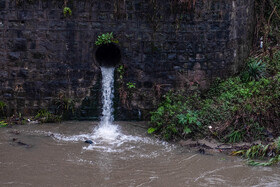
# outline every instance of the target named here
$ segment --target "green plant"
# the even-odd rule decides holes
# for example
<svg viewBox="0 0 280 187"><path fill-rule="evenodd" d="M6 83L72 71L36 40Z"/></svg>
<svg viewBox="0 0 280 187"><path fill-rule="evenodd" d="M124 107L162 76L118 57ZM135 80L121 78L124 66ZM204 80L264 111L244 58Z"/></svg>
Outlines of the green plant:
<svg viewBox="0 0 280 187"><path fill-rule="evenodd" d="M188 110L186 114L179 114L177 115L178 123L179 125L183 125L184 126L183 135L186 135L192 132L192 129L196 129L200 127L201 127L201 123L198 119L198 114L199 113ZM197 127L192 127L194 125Z"/></svg>
<svg viewBox="0 0 280 187"><path fill-rule="evenodd" d="M114 39L113 32L110 33L102 34L98 36L96 41L95 44L95 45L99 46L100 45L114 43L118 43L118 40Z"/></svg>
<svg viewBox="0 0 280 187"><path fill-rule="evenodd" d="M62 117L62 116L55 115L46 110L40 110L35 117L35 118L39 120L43 123L51 123L60 122Z"/></svg>
<svg viewBox="0 0 280 187"><path fill-rule="evenodd" d="M258 58L251 58L248 62L247 68L242 74L228 78L224 80L218 79L214 82L209 91L202 93L196 92L186 95L179 92L175 93L169 93L164 96L164 100L160 103L155 111L151 113L151 117L150 121L151 127L147 130L150 134L154 133L167 140L186 138L196 138L202 135L212 136L220 141L227 143L246 141L265 140L270 135L268 129L273 129L273 136L280 136L280 130L279 122L280 116L280 73L276 66L280 63L280 50L274 53L273 62L268 56L262 57L262 61ZM244 72L248 75L245 82ZM267 72L265 63L269 68ZM211 126L211 129L207 128Z"/></svg>
<svg viewBox="0 0 280 187"><path fill-rule="evenodd" d="M8 125L5 121L0 121L0 127L4 127Z"/></svg>
<svg viewBox="0 0 280 187"><path fill-rule="evenodd" d="M0 101L0 111L3 111L6 106L6 103L2 101Z"/></svg>
<svg viewBox="0 0 280 187"><path fill-rule="evenodd" d="M150 120L152 127L149 128L148 131L149 134L156 133L166 140L170 140L180 138L184 138L189 137L196 136L203 133L202 128L202 123L200 122L199 115L198 111L192 109L192 103L195 103L196 96L186 98L181 95L175 95L171 93L164 96L165 98L156 111L151 112L151 120ZM186 102L183 101L186 100Z"/></svg>
<svg viewBox="0 0 280 187"><path fill-rule="evenodd" d="M8 125L25 125L27 122L28 121L26 117L25 119L22 114L23 113L18 112L17 114L17 112L11 116L6 118L5 121Z"/></svg>
<svg viewBox="0 0 280 187"><path fill-rule="evenodd" d="M0 102L0 117L3 116L5 116L4 111L5 113L6 103L2 101L1 101Z"/></svg>
<svg viewBox="0 0 280 187"><path fill-rule="evenodd" d="M65 17L70 16L72 15L72 11L69 7L65 6L63 10L63 13Z"/></svg>
<svg viewBox="0 0 280 187"><path fill-rule="evenodd" d="M243 134L245 133L241 130L233 130L231 133L226 136L226 138L230 139L228 141L229 143L233 143L240 142L243 138Z"/></svg>
<svg viewBox="0 0 280 187"><path fill-rule="evenodd" d="M280 127L278 127L280 114L280 72L272 78L268 76L247 82L242 80L240 76L231 77L225 80L217 80L208 92L204 93L193 93L193 95L186 96L175 93L166 95L165 99L151 115L151 126L148 130L148 133L155 133L168 140L182 138L194 138L204 134L212 135L219 140L227 143L231 143L243 141L247 141L262 140L266 138L266 128L273 128L275 133L280 135ZM208 125L214 128L209 133Z"/></svg>
<svg viewBox="0 0 280 187"><path fill-rule="evenodd" d="M136 84L134 83L129 82L126 84L128 89L132 89L136 88Z"/></svg>
<svg viewBox="0 0 280 187"><path fill-rule="evenodd" d="M275 50L272 58L270 58L266 57L265 60L266 64L267 62L268 67L267 67L270 72L272 75L276 75L279 71L280 73L280 51L278 48L276 51Z"/></svg>
<svg viewBox="0 0 280 187"><path fill-rule="evenodd" d="M61 114L65 112L67 112L71 111L73 115L75 108L75 101L71 98L66 97L64 93L59 93L58 97L56 98L54 102L56 106L56 113Z"/></svg>
<svg viewBox="0 0 280 187"><path fill-rule="evenodd" d="M247 164L253 166L270 166L279 162L280 162L280 137L278 137L273 143L265 145L260 144L254 145L249 148L246 150L233 151L232 154L234 156L240 155L247 159L248 159ZM260 162L255 160L255 159L262 160L267 160L268 157L272 157L272 158L265 162Z"/></svg>
<svg viewBox="0 0 280 187"><path fill-rule="evenodd" d="M147 130L148 134L150 134L154 133L157 129L153 127L148 128L148 132Z"/></svg>
<svg viewBox="0 0 280 187"><path fill-rule="evenodd" d="M119 79L122 80L124 75L124 69L125 71L124 66L125 65L120 65L117 69L117 71L119 75Z"/></svg>
<svg viewBox="0 0 280 187"><path fill-rule="evenodd" d="M264 77L265 77L266 73L266 65L262 60L254 58L250 58L247 65L246 69L243 73L242 75L242 79L247 82L255 80L258 80Z"/></svg>

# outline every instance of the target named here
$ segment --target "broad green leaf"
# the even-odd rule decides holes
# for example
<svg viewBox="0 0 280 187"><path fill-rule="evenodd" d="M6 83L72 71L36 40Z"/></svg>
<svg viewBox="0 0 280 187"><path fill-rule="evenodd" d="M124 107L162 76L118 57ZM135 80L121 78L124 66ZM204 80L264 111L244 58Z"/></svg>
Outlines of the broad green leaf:
<svg viewBox="0 0 280 187"><path fill-rule="evenodd" d="M148 133L151 134L155 132L156 130L156 128L152 128L152 127L148 129Z"/></svg>

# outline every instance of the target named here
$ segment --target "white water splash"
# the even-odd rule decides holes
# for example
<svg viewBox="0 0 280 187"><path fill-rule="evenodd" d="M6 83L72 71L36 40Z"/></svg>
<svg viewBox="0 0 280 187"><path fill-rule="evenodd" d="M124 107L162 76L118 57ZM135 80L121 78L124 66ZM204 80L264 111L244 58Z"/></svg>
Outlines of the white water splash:
<svg viewBox="0 0 280 187"><path fill-rule="evenodd" d="M59 141L66 141L78 142L82 141L91 140L92 144L83 147L84 150L95 150L103 152L122 152L126 151L133 152L137 152L136 155L143 157L150 157L159 153L155 153L147 155L140 154L136 151L141 150L139 143L144 144L151 144L160 146L164 146L166 150L170 150L171 146L164 145L165 143L161 141L155 141L150 138L128 135L123 134L119 125L113 123L114 118L113 113L114 109L113 108L114 86L114 67L101 67L102 75L102 115L101 120L98 126L94 128L91 133L76 135L68 136L58 133L54 133L48 132L47 134L55 139Z"/></svg>
<svg viewBox="0 0 280 187"><path fill-rule="evenodd" d="M147 137L136 136L123 134L120 131L115 139L104 139L102 134L99 134L94 131L91 133L76 135L66 135L59 133L49 132L37 130L38 131L32 131L36 134L42 134L53 138L59 142L73 142L77 143L86 141L87 140L92 140L92 144L85 146L83 146L83 150L91 150L110 153L115 153L130 152L129 156L125 155L128 157L148 157L150 158L159 155L158 151L153 151L148 154L143 154L139 151L144 149L145 145L151 145L161 147L161 152L163 148L167 152L173 151L174 146L167 143L163 141L157 140ZM114 125L112 126L118 127L118 125Z"/></svg>
<svg viewBox="0 0 280 187"><path fill-rule="evenodd" d="M118 125L114 125L113 122L114 118L113 115L114 107L113 109L114 88L114 67L101 67L102 77L102 105L103 103L102 110L102 115L101 120L99 126L94 129L94 135L95 139L102 140L106 142L115 141L119 136L123 135L121 133Z"/></svg>
<svg viewBox="0 0 280 187"><path fill-rule="evenodd" d="M112 114L114 110L113 107L114 88L114 67L101 67L102 75L102 105L103 103L102 111L102 115L100 124L103 126L111 125L114 119Z"/></svg>

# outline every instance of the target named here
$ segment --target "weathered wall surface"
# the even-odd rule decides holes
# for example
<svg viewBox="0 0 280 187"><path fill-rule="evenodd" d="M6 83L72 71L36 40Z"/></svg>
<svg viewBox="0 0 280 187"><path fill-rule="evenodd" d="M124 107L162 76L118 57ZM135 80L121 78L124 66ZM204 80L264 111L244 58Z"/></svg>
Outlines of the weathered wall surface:
<svg viewBox="0 0 280 187"><path fill-rule="evenodd" d="M188 10L185 5L179 5L170 0L163 1L157 0L90 0L70 0L67 5L72 9L72 16L64 17L63 12L64 2L60 0L0 0L0 100L4 100L8 105L9 112L20 112L24 114L31 114L42 108L47 108L51 106L54 99L62 95L74 99L78 108L77 116L82 118L91 117L98 117L100 109L100 68L95 59L95 52L97 48L95 42L98 35L103 33L112 32L119 41L118 45L122 55L120 64L126 68L121 81L116 73L116 105L116 118L122 119L126 114L127 118L138 116L139 112L153 108L159 95L170 89L180 89L187 90L207 88L212 80L216 77L225 77L236 72L249 52L253 26L254 0L197 0L194 10ZM130 91L126 86L127 82L136 83L136 89Z"/></svg>

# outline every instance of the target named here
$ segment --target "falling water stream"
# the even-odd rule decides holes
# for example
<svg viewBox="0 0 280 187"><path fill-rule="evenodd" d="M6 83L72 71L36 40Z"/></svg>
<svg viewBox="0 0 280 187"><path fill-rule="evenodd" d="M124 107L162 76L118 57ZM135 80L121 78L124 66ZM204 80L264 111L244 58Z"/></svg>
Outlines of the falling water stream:
<svg viewBox="0 0 280 187"><path fill-rule="evenodd" d="M95 130L94 135L95 133L95 137L106 140L110 141L114 140L120 136L121 135L118 126L113 124L114 117L113 116L113 107L114 87L114 67L101 67L102 77L102 102L103 106L102 107L102 115L101 119L100 124Z"/></svg>
<svg viewBox="0 0 280 187"><path fill-rule="evenodd" d="M114 68L102 68L102 94L103 110L100 122L82 122L72 121L55 124L29 125L0 129L0 186L82 186L97 187L101 186L140 187L153 186L157 187L192 186L280 186L280 174L279 167L248 167L241 158L229 156L214 152L208 152L203 156L196 151L158 140L147 134L147 122L114 122L112 114L113 110L112 105ZM85 140L91 140L93 144L86 144Z"/></svg>

